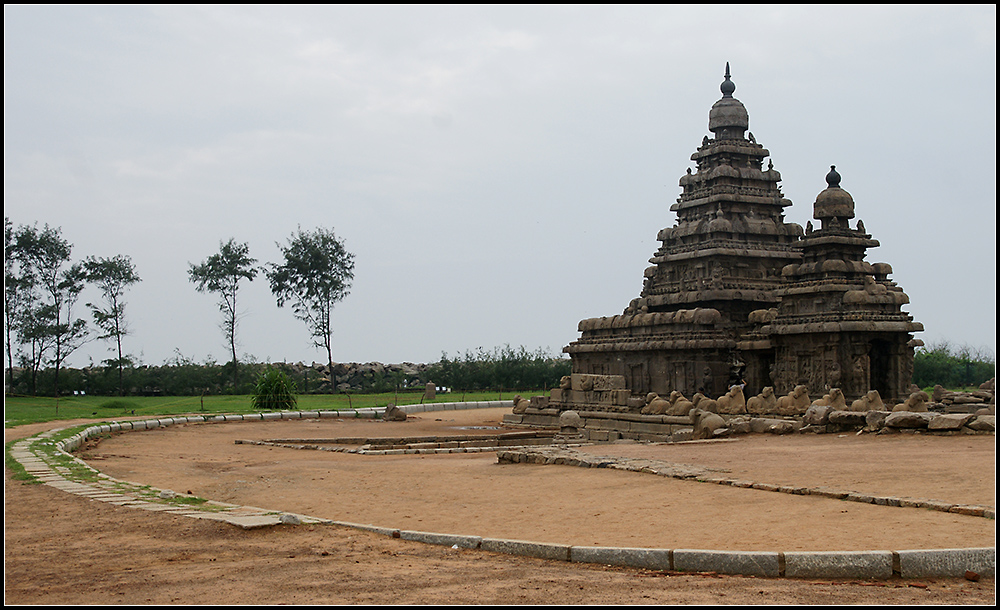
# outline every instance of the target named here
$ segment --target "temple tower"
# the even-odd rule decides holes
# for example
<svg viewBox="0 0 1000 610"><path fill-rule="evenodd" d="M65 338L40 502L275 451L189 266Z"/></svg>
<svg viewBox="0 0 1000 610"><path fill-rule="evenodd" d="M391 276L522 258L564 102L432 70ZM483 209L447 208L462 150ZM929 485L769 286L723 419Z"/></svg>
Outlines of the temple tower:
<svg viewBox="0 0 1000 610"><path fill-rule="evenodd" d="M782 267L800 260L801 253L795 246L803 231L800 225L784 222L783 208L791 205L777 186L782 177L769 161L765 170L763 166L770 153L748 132L749 120L745 106L733 96L735 89L727 62L720 98L709 113L709 130L714 137L706 136L691 158L697 167L680 178L681 195L670 208L678 216L675 226L662 229L656 237L662 244L650 260L641 293L626 309L622 316L581 321L581 339L563 350L572 356L576 373L625 375L633 392L680 390L690 395L697 391L716 396L749 370L760 386L772 364L768 352L763 362L748 361L736 350L739 337L754 327L747 321L750 311L777 306Z"/></svg>
<svg viewBox="0 0 1000 610"><path fill-rule="evenodd" d="M860 219L852 229L848 222L856 216L853 196L840 187L841 177L832 165L826 177L828 187L818 195L814 204L814 219L820 222L820 228L813 230L811 223L799 244L802 254L801 262L787 265L781 272L786 285L775 292L781 301L775 318L760 330L769 337L775 353L775 363L772 374L776 392L785 393L797 385L806 385L811 396L820 396L835 386L849 399L858 398L870 390L877 390L884 400L903 400L908 396L913 364L913 346L921 344L910 334L924 329L900 308L909 302L907 295L888 278L892 270L887 263L869 263L864 260L867 249L880 245L866 231Z"/></svg>
<svg viewBox="0 0 1000 610"><path fill-rule="evenodd" d="M749 397L769 386L782 395L803 384L814 398L837 386L850 400L876 389L885 401L906 399L913 367L913 347L922 343L911 335L924 329L900 308L909 298L891 281L889 264L865 262L867 249L879 246L859 220L853 229L849 224L856 214L852 196L840 187L840 177L833 167L827 177L828 187L817 196L813 210L819 229L784 222L784 209L792 204L779 190L780 175L767 160L769 153L749 132L748 112L734 94L728 63L719 99L709 113L709 135L691 157L697 167L680 178L681 194L670 209L677 214L676 224L657 233L661 244L645 271L642 291L619 316L586 319L579 323L580 338L563 349L572 357L574 386L552 403L564 408L633 409L623 395L636 400L650 392L666 395L675 390L689 397L698 392L716 398L737 382ZM590 401L587 384L607 384L611 403Z"/></svg>

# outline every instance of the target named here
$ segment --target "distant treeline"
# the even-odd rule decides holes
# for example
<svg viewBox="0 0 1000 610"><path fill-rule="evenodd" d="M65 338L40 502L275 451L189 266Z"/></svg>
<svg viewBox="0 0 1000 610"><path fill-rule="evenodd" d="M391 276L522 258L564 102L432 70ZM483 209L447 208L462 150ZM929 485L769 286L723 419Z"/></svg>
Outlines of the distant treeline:
<svg viewBox="0 0 1000 610"><path fill-rule="evenodd" d="M947 340L918 348L915 353L914 364L913 383L922 388L928 388L938 384L948 389L976 387L996 376L995 355L987 350L965 346L953 346Z"/></svg>
<svg viewBox="0 0 1000 610"><path fill-rule="evenodd" d="M162 365L127 366L124 370L126 395L188 396L230 394L251 394L258 376L270 367L287 373L299 393L378 393L396 391L423 391L428 382L458 391L541 389L557 387L562 376L571 373L569 359L552 357L544 350L530 351L524 347L514 348L507 346L489 351L481 349L450 359L445 353L439 362L404 367L372 363L350 367L354 373L343 375L323 365L242 362L221 364L211 361L199 363L179 354ZM62 395L82 392L88 395L110 396L119 394L119 370L117 366L94 366L81 369L61 368L58 386ZM55 369L41 369L33 379L30 370L14 368L8 375L10 394L52 396L56 390ZM233 366L240 367L234 376ZM233 378L241 380L234 386Z"/></svg>
<svg viewBox="0 0 1000 610"><path fill-rule="evenodd" d="M481 348L453 357L443 354L438 362L411 367L404 373L390 366L366 368L365 374L354 377L349 388L333 379L328 370L298 364L238 362L240 386L233 386L233 363L197 362L179 355L159 366L130 366L125 369L126 394L180 396L230 394L250 394L258 376L269 367L281 369L293 380L301 393L328 393L335 392L372 393L400 390L422 391L428 382L457 391L536 390L557 387L562 376L571 374L570 359L553 357L543 349L530 351L524 347L505 347L488 350ZM995 355L986 351L942 342L916 349L912 382L923 389L939 384L948 389L975 387L996 376ZM118 368L114 366L93 366L82 369L67 368L61 369L59 384L62 394L82 391L89 395L117 395L119 386ZM29 370L14 369L9 394L31 395L32 381ZM35 381L37 395L53 395L55 391L55 370L50 367L39 372Z"/></svg>
<svg viewBox="0 0 1000 610"><path fill-rule="evenodd" d="M444 353L440 361L429 368L436 384L459 390L488 390L541 389L558 387L561 377L571 374L571 361L566 358L553 358L542 348L531 353L524 347L514 348L507 346L489 351L480 348L474 352L468 351L461 357L450 358Z"/></svg>

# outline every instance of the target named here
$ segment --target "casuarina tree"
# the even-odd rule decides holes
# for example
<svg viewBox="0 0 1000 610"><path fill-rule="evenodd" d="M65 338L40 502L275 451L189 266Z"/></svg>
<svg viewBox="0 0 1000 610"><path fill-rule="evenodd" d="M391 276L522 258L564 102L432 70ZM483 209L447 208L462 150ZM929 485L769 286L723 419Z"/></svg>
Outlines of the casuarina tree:
<svg viewBox="0 0 1000 610"><path fill-rule="evenodd" d="M6 250L17 264L12 274L22 293L18 295L20 310L17 314L19 341L30 348L20 355L32 372L31 387L34 393L36 377L42 363L46 361L54 365L54 395L59 396L60 370L67 357L87 340L88 331L86 320L75 317L74 307L87 282L86 274L81 264L70 264L72 245L62 237L61 229L47 226L42 229L24 226L14 232L7 222Z"/></svg>
<svg viewBox="0 0 1000 610"><path fill-rule="evenodd" d="M199 265L189 264L189 279L195 284L198 291L218 294L220 298L219 308L223 315L221 326L230 348L232 356L234 391L238 382L237 333L238 323L242 313L238 307L237 299L241 280L253 281L259 270L254 266L257 261L249 256L248 244L237 244L233 238L226 243L220 243L220 252L212 255Z"/></svg>
<svg viewBox="0 0 1000 610"><path fill-rule="evenodd" d="M129 256L119 255L111 258L100 258L90 257L84 261L84 265L89 281L100 289L103 299L103 304L86 303L92 312L95 323L100 330L99 338L103 340L114 340L117 348L117 359L110 362L118 368L119 386L119 395L124 395L124 368L127 358L123 355L122 344L122 337L128 334L129 330L125 314L124 294L129 286L141 281Z"/></svg>
<svg viewBox="0 0 1000 610"><path fill-rule="evenodd" d="M348 295L353 279L354 255L347 250L342 240L336 237L333 230L318 228L311 232L303 232L300 227L289 239L287 245L278 244L284 259L281 264L270 264L266 273L279 307L290 305L295 316L306 324L315 346L326 351L331 372L333 367L332 348L332 312L335 305Z"/></svg>

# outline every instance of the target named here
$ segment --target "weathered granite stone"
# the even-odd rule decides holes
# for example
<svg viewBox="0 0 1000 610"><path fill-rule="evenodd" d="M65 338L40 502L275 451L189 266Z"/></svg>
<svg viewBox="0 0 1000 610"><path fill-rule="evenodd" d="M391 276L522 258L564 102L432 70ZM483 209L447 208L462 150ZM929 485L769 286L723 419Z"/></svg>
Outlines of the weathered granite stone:
<svg viewBox="0 0 1000 610"><path fill-rule="evenodd" d="M933 417L928 424L928 430L958 430L975 417L973 414L948 413L950 414L938 414Z"/></svg>
<svg viewBox="0 0 1000 610"><path fill-rule="evenodd" d="M298 515L287 513L283 513L279 519L280 523L288 525L299 525L302 523L301 519Z"/></svg>
<svg viewBox="0 0 1000 610"><path fill-rule="evenodd" d="M978 431L982 431L995 432L995 415L977 415L975 419L967 424L968 428Z"/></svg>
<svg viewBox="0 0 1000 610"><path fill-rule="evenodd" d="M886 418L891 414L887 411L868 411L866 414L866 429L872 431L876 431L880 430L884 427Z"/></svg>
<svg viewBox="0 0 1000 610"><path fill-rule="evenodd" d="M795 578L830 578L887 579L892 576L892 554L888 551L862 551L858 552L785 552L785 576Z"/></svg>
<svg viewBox="0 0 1000 610"><path fill-rule="evenodd" d="M788 434L797 431L800 426L795 422L790 420L766 418L752 418L749 423L752 431L758 433Z"/></svg>
<svg viewBox="0 0 1000 610"><path fill-rule="evenodd" d="M774 578L780 575L779 557L777 552L743 552L711 550L698 550L678 549L673 551L673 564L675 570L683 572L715 572L725 574L735 574Z"/></svg>
<svg viewBox="0 0 1000 610"><path fill-rule="evenodd" d="M845 411L832 411L829 415L829 422L840 426L853 427L863 427L867 425L867 412Z"/></svg>
<svg viewBox="0 0 1000 610"><path fill-rule="evenodd" d="M898 551L900 563L900 574L902 578L925 577L964 577L967 570L980 574L986 574L995 573L995 548L956 548L954 549L917 550L906 550Z"/></svg>
<svg viewBox="0 0 1000 610"><path fill-rule="evenodd" d="M809 407L803 417L803 423L809 425L823 425L827 424L830 413L833 411L833 407L828 405L816 405L814 404Z"/></svg>
<svg viewBox="0 0 1000 610"><path fill-rule="evenodd" d="M918 429L927 427L933 415L928 413L905 411L895 411L886 417L885 426L891 428L913 428Z"/></svg>

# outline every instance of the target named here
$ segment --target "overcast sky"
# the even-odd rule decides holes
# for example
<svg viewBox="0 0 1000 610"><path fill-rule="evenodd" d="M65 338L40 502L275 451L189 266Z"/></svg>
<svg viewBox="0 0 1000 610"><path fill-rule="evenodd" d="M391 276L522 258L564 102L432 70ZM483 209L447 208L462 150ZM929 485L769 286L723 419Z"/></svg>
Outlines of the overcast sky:
<svg viewBox="0 0 1000 610"><path fill-rule="evenodd" d="M59 226L77 258L129 254L143 280L127 294L131 331L124 349L150 365L180 355L197 360L229 360L215 296L196 292L186 272L233 237L262 263L279 262L279 247L297 229L332 228L357 257L352 293L335 309L334 361L425 362L507 344L557 353L576 338L579 319L620 313L639 293L658 230L677 222L669 207L679 195L678 181L705 134L727 60L756 140L769 150L790 201L785 219L805 226L830 165L835 164L868 232L881 243L866 260L891 263L894 279L911 298L906 310L927 329L919 338L992 350L996 344L996 6L789 6L449 7L4 6L4 210L13 223ZM267 361L326 361L291 310L278 308L263 277L241 289L240 354ZM70 358L78 366L110 357L109 344L94 341Z"/></svg>

